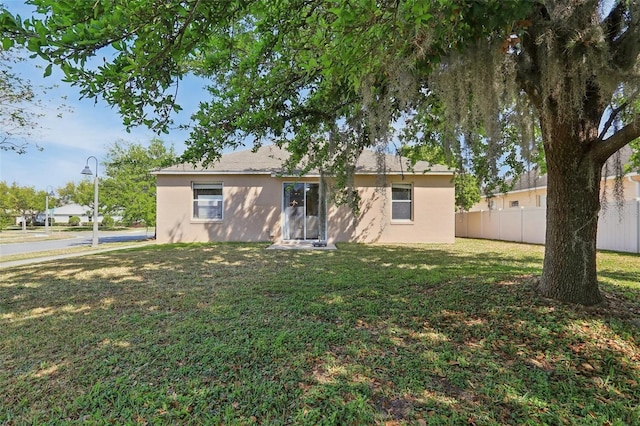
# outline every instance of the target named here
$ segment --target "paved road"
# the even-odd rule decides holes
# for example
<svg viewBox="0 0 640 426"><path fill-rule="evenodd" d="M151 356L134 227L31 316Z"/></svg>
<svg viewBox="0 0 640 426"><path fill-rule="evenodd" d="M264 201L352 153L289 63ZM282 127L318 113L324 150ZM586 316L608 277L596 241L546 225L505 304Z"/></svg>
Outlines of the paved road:
<svg viewBox="0 0 640 426"><path fill-rule="evenodd" d="M91 245L92 239L92 231L84 232L70 233L69 238L61 240L36 241L31 242L0 244L0 256L55 250L79 246ZM145 239L154 236L154 228L149 228L149 230L142 229L121 231L101 231L98 233L99 239L99 243L106 243L136 241Z"/></svg>

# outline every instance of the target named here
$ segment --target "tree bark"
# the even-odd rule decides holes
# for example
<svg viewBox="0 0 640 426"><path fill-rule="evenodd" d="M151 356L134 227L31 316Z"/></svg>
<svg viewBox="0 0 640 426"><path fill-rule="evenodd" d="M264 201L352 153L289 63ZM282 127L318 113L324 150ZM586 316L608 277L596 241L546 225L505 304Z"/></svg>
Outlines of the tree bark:
<svg viewBox="0 0 640 426"><path fill-rule="evenodd" d="M600 303L603 299L598 287L596 267L596 242L598 218L600 207L599 187L604 159L597 158L585 142L576 140L576 135L567 130L567 123L554 122L548 129L548 133L545 137L545 148L548 170L545 256L540 284L541 295L565 302L592 305Z"/></svg>

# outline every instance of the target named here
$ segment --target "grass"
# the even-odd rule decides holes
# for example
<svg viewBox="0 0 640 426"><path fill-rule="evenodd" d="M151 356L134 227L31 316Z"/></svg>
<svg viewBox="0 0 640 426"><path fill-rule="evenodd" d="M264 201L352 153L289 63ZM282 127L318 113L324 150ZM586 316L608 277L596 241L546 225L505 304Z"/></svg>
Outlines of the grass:
<svg viewBox="0 0 640 426"><path fill-rule="evenodd" d="M267 251L262 244L159 245L4 270L0 279L0 424L70 423L75 424L477 424L638 424L640 420L640 305L640 255L599 253L600 277L611 307L587 308L570 306L539 298L528 284L530 277L540 273L542 250L540 246L460 239L455 245L371 246L341 243L338 251Z"/></svg>
<svg viewBox="0 0 640 426"><path fill-rule="evenodd" d="M136 241L112 242L101 242L97 248L87 245L81 245L58 249L22 253L18 254L0 256L0 266L2 262L9 262L28 259L44 259L51 256L66 255L80 253L89 253L93 251L99 251L111 249L116 249L122 247L149 245L154 243L144 240L134 240Z"/></svg>
<svg viewBox="0 0 640 426"><path fill-rule="evenodd" d="M71 237L67 234L62 234L56 231L49 234L45 234L44 231L29 231L25 232L21 231L0 231L0 244L19 243L49 240L66 239Z"/></svg>

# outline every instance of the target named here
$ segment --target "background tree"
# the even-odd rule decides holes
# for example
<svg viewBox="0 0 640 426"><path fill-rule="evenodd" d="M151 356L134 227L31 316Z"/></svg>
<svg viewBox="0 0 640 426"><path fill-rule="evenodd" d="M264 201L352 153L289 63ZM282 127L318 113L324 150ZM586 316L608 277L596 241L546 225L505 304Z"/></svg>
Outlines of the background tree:
<svg viewBox="0 0 640 426"><path fill-rule="evenodd" d="M12 67L20 58L0 48L0 151L13 151L19 154L26 154L29 144L24 138L32 135L39 126L39 120L43 115L40 102L36 96L32 83L13 72ZM43 149L36 145L35 149Z"/></svg>
<svg viewBox="0 0 640 426"><path fill-rule="evenodd" d="M640 136L640 122L631 107L639 96L638 55L640 48L640 2L625 0L582 0L472 1L460 0L384 2L345 2L330 0L247 1L231 5L221 2L145 0L126 4L101 2L34 0L47 19L21 22L5 12L0 18L5 40L21 44L60 67L85 96L101 96L119 108L127 125L146 124L160 131L166 130L175 105L175 91L179 80L189 71L210 80L210 101L200 104L183 160L211 162L218 157L222 148L253 140L256 145L269 140L288 147L293 162L301 160L326 166L331 173L345 173L344 185L361 149L369 147L383 152L399 127L414 120L418 125L434 94L440 100L447 128L439 140L445 151L463 138L475 169L484 169L482 177L498 173L504 164L521 168L521 160L537 147L535 129L539 127L548 169L548 206L545 260L540 285L542 295L590 305L603 300L597 285L595 248L602 164L616 151ZM88 60L107 45L117 52L95 69Z"/></svg>
<svg viewBox="0 0 640 426"><path fill-rule="evenodd" d="M14 182L9 186L4 181L0 183L0 209L6 212L16 214L20 216L23 231L26 231L26 225L32 221L37 213L45 210L45 203L46 191L36 191L34 187L23 187Z"/></svg>
<svg viewBox="0 0 640 426"><path fill-rule="evenodd" d="M11 225L15 225L15 219L12 214L12 210L9 204L9 185L4 181L0 181L0 229L4 229Z"/></svg>
<svg viewBox="0 0 640 426"><path fill-rule="evenodd" d="M165 167L175 162L176 154L171 146L168 150L162 141L156 138L151 140L148 146L122 141L117 141L110 146L105 160L105 173L107 177L102 183L102 200L108 211L116 213L122 216L122 221L127 224L143 222L148 226L155 226L156 210L156 177L150 173L155 169Z"/></svg>
<svg viewBox="0 0 640 426"><path fill-rule="evenodd" d="M89 176L77 183L72 181L66 183L63 187L59 187L57 190L59 202L62 205L74 203L83 206L87 206L87 217L93 217L94 191L94 185L93 181ZM102 202L99 199L99 210L103 213L108 213L105 208ZM103 180L99 177L99 186Z"/></svg>

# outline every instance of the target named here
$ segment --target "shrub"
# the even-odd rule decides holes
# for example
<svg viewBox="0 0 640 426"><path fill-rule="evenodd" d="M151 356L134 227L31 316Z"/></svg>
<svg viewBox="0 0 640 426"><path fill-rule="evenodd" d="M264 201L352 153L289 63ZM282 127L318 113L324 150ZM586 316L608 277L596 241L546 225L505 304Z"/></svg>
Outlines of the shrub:
<svg viewBox="0 0 640 426"><path fill-rule="evenodd" d="M8 227L16 224L15 218L11 215L5 212L1 212L0 215L0 229L4 229L8 228Z"/></svg>
<svg viewBox="0 0 640 426"><path fill-rule="evenodd" d="M68 222L70 226L79 226L81 223L81 221L79 217L77 216L73 216L71 217L70 217Z"/></svg>
<svg viewBox="0 0 640 426"><path fill-rule="evenodd" d="M104 227L112 227L115 225L115 221L112 216L105 215L102 220L101 225Z"/></svg>

